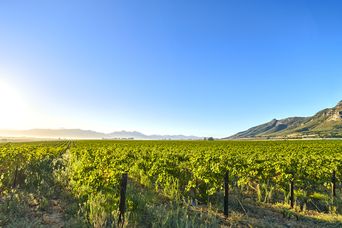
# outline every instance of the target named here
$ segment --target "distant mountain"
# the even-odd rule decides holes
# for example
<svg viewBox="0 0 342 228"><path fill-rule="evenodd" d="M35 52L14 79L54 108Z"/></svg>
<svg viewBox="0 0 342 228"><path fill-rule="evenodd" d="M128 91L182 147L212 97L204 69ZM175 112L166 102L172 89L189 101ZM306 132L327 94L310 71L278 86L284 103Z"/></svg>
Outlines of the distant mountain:
<svg viewBox="0 0 342 228"><path fill-rule="evenodd" d="M226 138L224 139L261 138L342 138L342 100L336 106L332 108L328 108L320 111L313 116L309 117L292 117L280 120L274 119L267 123L256 126Z"/></svg>
<svg viewBox="0 0 342 228"><path fill-rule="evenodd" d="M146 135L142 133L135 131L129 132L131 131L119 131L113 132L108 134L89 130L73 129L32 129L28 130L0 130L0 138L11 137L22 137L45 138L82 139L130 139L153 140L165 139L182 140L186 140L201 139L203 138L195 136L173 135Z"/></svg>

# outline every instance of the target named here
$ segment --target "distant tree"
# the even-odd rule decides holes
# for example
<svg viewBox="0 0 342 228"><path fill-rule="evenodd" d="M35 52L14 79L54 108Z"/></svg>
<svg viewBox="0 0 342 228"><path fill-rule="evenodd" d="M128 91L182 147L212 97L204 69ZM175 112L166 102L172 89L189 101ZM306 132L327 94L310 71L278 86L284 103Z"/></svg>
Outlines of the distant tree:
<svg viewBox="0 0 342 228"><path fill-rule="evenodd" d="M214 141L214 138L212 137L208 137L208 139L206 140L210 141Z"/></svg>

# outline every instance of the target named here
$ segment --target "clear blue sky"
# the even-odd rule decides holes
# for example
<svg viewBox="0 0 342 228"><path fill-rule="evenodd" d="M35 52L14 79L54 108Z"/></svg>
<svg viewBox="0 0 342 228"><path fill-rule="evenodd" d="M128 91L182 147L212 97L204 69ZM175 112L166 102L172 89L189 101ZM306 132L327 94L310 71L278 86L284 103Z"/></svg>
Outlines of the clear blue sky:
<svg viewBox="0 0 342 228"><path fill-rule="evenodd" d="M107 132L119 130L136 130L148 134L180 134L223 137L275 118L282 118L290 116L308 116L323 108L334 106L342 97L342 1L295 0L291 1L257 1L253 0L217 1L188 0L156 1L125 0L119 1L46 1L6 0L0 2L0 83L6 83L7 89L20 96L23 108L13 106L11 111L1 106L2 117L1 128L31 128L35 127L92 129ZM4 98L11 93L2 92Z"/></svg>

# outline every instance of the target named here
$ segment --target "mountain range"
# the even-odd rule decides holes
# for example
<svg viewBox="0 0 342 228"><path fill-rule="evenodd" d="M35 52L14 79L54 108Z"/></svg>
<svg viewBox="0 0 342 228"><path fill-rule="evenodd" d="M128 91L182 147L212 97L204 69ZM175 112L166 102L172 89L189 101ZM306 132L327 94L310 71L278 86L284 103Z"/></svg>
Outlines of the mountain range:
<svg viewBox="0 0 342 228"><path fill-rule="evenodd" d="M309 117L291 117L279 120L275 119L263 124L257 126L222 139L273 139L296 138L342 138L342 100L334 108L327 108L318 112L314 115ZM0 138L6 138L10 137L15 138L21 138L62 139L127 139L150 140L160 140L164 139L179 140L196 140L203 139L203 137L179 135L146 135L140 132L134 131L117 131L110 133L103 133L90 130L74 129L31 129L29 130L0 130Z"/></svg>
<svg viewBox="0 0 342 228"><path fill-rule="evenodd" d="M259 138L263 139L282 138L342 138L342 101L340 101L335 107L331 108L327 108L318 112L314 115L309 117L291 117L283 119L278 120L274 119L269 122L256 126L244 131L238 133L224 139L248 139Z"/></svg>
<svg viewBox="0 0 342 228"><path fill-rule="evenodd" d="M146 135L142 133L135 131L116 131L108 134L89 130L73 129L31 129L29 130L0 130L0 138L13 137L45 138L49 139L53 138L58 139L58 138L65 139L127 139L150 140L159 140L163 139L182 140L188 140L203 139L200 137L195 136L173 135Z"/></svg>

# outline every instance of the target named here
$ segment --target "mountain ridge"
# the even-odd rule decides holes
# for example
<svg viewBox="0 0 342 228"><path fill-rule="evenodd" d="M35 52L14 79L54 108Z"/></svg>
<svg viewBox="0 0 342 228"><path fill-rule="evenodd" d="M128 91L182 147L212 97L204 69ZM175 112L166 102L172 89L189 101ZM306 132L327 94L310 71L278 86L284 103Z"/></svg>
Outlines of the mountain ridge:
<svg viewBox="0 0 342 228"><path fill-rule="evenodd" d="M274 119L266 123L253 127L241 132L239 132L231 136L222 139L255 139L290 138L342 138L342 100L337 103L336 107L327 108L317 112L315 115L307 117L290 117L283 119L278 120Z"/></svg>
<svg viewBox="0 0 342 228"><path fill-rule="evenodd" d="M136 131L114 131L110 133L104 133L91 130L73 129L48 129L36 128L38 129L20 130L0 130L0 138L13 137L22 137L45 138L51 138L58 139L56 138L75 139L127 139L150 140L155 140L166 139L181 140L202 139L202 137L193 136L177 135L156 135L158 134L150 135L146 135L140 132Z"/></svg>

